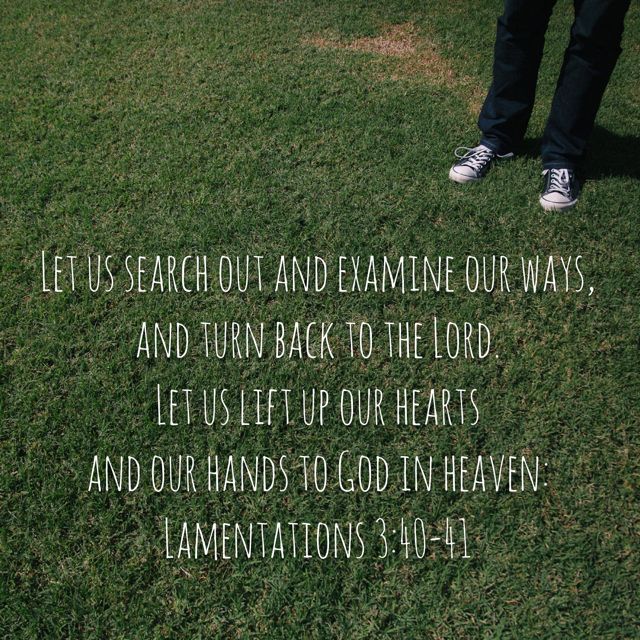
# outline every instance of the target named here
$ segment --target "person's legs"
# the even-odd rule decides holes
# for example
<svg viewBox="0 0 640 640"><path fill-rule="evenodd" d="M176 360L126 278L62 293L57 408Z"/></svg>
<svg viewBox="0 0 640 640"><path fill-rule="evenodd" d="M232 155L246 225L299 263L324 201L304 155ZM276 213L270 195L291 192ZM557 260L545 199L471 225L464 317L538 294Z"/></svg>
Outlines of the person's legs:
<svg viewBox="0 0 640 640"><path fill-rule="evenodd" d="M514 149L523 139L533 106L539 66L543 51L545 34L551 13L556 0L505 0L503 15L498 19L493 68L493 81L479 116L478 125L482 133L480 144L474 148L461 147L455 152L459 160L450 168L449 179L459 183L476 182L484 177L494 162L502 158L512 157Z"/></svg>
<svg viewBox="0 0 640 640"><path fill-rule="evenodd" d="M478 125L482 133L481 143L500 155L511 152L523 139L533 107L538 73L543 51L545 34L551 13L556 0L505 0L504 14L498 19L493 68L493 81L479 117Z"/></svg>
<svg viewBox="0 0 640 640"><path fill-rule="evenodd" d="M542 144L542 160L545 169L556 168L577 169L584 156L588 140L593 128L597 111L610 77L621 51L620 45L623 29L624 18L631 0L574 0L575 10L575 20L572 27L570 42L565 54Z"/></svg>

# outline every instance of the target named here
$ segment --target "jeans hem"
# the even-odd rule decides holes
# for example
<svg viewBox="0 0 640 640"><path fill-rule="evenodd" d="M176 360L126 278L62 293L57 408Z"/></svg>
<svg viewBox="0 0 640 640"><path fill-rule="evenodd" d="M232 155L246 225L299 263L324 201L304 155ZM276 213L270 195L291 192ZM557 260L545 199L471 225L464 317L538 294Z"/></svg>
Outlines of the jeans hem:
<svg viewBox="0 0 640 640"><path fill-rule="evenodd" d="M565 160L560 160L544 161L543 159L543 169L561 169L565 168L570 170L575 171L579 168L577 164L573 162Z"/></svg>
<svg viewBox="0 0 640 640"><path fill-rule="evenodd" d="M479 144L483 145L487 147L492 151L499 156L506 155L514 152L512 148L508 148L503 144L488 139L484 137L482 137Z"/></svg>

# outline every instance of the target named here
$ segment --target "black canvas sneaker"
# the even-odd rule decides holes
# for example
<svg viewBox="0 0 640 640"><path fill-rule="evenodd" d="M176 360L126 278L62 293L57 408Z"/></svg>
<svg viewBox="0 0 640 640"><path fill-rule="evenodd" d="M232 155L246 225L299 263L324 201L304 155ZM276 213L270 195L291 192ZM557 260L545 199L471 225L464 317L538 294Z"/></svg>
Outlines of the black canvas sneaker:
<svg viewBox="0 0 640 640"><path fill-rule="evenodd" d="M547 211L560 211L568 209L572 207L577 203L580 189L579 182L573 170L565 168L551 168L543 171L545 182L543 192L540 197L540 204Z"/></svg>
<svg viewBox="0 0 640 640"><path fill-rule="evenodd" d="M496 159L505 159L513 157L513 153L501 155L497 154L486 146L482 144L473 148L460 147L455 150L455 156L460 159L450 168L449 177L451 180L462 184L482 180Z"/></svg>

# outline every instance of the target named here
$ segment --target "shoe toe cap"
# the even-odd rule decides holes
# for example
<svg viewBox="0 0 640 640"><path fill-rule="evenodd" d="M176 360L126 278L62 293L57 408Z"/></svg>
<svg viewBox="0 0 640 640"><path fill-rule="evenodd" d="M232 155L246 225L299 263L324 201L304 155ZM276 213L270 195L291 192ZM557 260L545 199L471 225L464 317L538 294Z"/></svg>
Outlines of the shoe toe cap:
<svg viewBox="0 0 640 640"><path fill-rule="evenodd" d="M551 204L567 204L572 201L565 195L556 191L552 191L554 192L549 192L542 195L541 199Z"/></svg>
<svg viewBox="0 0 640 640"><path fill-rule="evenodd" d="M470 167L464 165L458 166L460 165L455 165L451 168L451 172L452 172L460 176L468 178L472 178L476 177L475 171Z"/></svg>

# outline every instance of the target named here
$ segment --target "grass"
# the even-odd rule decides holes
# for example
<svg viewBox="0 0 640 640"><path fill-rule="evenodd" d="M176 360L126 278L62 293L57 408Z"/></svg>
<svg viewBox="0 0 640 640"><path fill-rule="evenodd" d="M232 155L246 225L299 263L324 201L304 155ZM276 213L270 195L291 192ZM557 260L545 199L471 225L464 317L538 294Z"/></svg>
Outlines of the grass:
<svg viewBox="0 0 640 640"><path fill-rule="evenodd" d="M455 145L475 142L473 106L490 79L491 48L500 1L303 2L23 2L3 3L0 105L2 334L2 628L6 638L308 637L615 638L638 636L638 238L640 94L638 5L629 12L622 55L601 108L583 198L571 214L547 216L537 206L540 166L535 154L570 25L570 3L560 1L552 22L526 152L476 188L459 188L445 179ZM77 292L46 296L39 290L40 253L263 255L271 273L278 255L485 255L584 255L582 268L595 296L557 294L289 295L262 293L142 296ZM343 495L333 487L325 493L155 495L147 489L128 495L86 492L92 455L257 455L338 453L345 448L371 455L538 453L549 463L548 486L535 493ZM443 319L485 321L492 327L499 360L412 362L376 358L369 365L343 358L331 362L204 360L136 361L136 329L142 320L220 321L369 320L429 319L435 311ZM156 383L169 387L351 387L478 387L481 420L475 427L344 427L334 418L325 426L240 427L236 414L228 427L157 427L153 421ZM439 523L447 516L467 517L472 559L451 560L439 552L422 561L390 557L382 560L168 561L162 557L162 519L201 521L375 520L380 514L391 521L418 515ZM409 49L376 50L388 33L410 38Z"/></svg>

